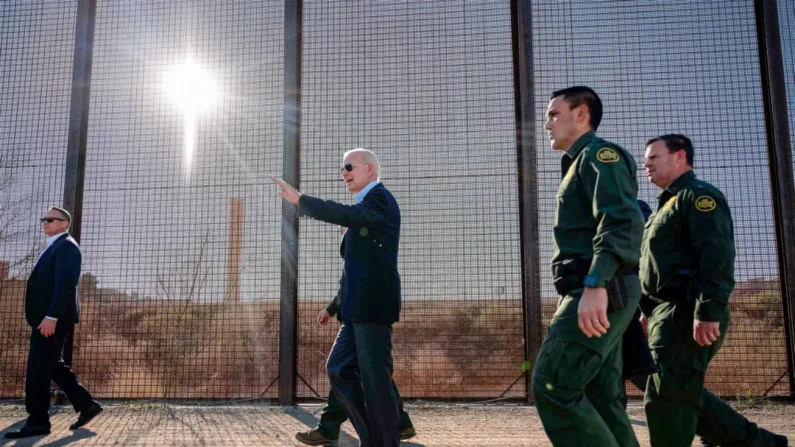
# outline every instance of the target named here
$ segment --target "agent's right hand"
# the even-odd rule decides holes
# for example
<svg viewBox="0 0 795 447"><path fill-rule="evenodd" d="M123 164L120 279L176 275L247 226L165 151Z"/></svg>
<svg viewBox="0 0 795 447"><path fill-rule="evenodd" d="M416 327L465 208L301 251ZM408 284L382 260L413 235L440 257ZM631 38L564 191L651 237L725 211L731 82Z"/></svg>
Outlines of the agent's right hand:
<svg viewBox="0 0 795 447"><path fill-rule="evenodd" d="M323 325L325 325L329 323L331 319L331 316L328 311L324 309L318 314L317 319L318 324Z"/></svg>

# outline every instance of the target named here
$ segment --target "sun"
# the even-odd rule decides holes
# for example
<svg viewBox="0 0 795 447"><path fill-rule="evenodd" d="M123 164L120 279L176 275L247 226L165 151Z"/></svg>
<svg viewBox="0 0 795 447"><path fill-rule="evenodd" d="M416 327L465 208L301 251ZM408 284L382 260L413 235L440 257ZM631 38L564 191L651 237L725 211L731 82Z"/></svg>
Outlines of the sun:
<svg viewBox="0 0 795 447"><path fill-rule="evenodd" d="M209 74L197 64L193 62L192 58L188 57L185 63L175 67L167 73L165 81L165 89L170 101L186 114L197 114L207 110L214 104L217 94L215 82Z"/></svg>
<svg viewBox="0 0 795 447"><path fill-rule="evenodd" d="M166 74L164 85L165 91L170 101L183 112L184 132L183 167L186 181L190 180L192 162L195 149L197 115L207 111L215 103L217 94L216 85L211 76L188 56L185 63L175 67Z"/></svg>

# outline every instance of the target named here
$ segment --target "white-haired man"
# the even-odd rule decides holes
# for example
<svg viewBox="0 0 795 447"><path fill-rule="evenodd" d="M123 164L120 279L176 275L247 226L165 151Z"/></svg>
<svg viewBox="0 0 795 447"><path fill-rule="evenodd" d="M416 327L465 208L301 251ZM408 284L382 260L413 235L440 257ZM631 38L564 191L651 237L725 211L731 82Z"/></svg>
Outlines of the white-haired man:
<svg viewBox="0 0 795 447"><path fill-rule="evenodd" d="M399 443L398 407L396 397L392 390L392 324L398 321L401 306L400 281L397 266L400 226L400 210L394 197L379 180L380 163L373 152L363 149L354 149L344 154L341 172L348 191L355 195L355 205L347 205L303 195L281 179L271 178L280 188L279 195L299 207L299 214L348 228L342 241L340 251L344 261L340 293L340 306L338 317L342 324L327 362L327 368L333 391L346 408L363 446L383 446L396 447Z"/></svg>

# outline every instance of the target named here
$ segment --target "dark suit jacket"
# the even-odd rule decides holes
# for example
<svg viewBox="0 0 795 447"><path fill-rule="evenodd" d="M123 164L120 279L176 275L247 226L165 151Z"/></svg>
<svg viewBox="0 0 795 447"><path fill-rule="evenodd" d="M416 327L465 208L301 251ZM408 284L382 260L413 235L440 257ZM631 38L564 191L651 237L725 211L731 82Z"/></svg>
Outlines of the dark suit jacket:
<svg viewBox="0 0 795 447"><path fill-rule="evenodd" d="M400 226L400 210L392 194L381 183L368 192L361 203L354 205L345 205L308 196L303 194L299 203L299 214L348 228L342 242L340 250L344 263L343 275L341 280L340 305L338 317L343 323L368 322L391 324L398 321L401 305L401 287L397 266Z"/></svg>
<svg viewBox="0 0 795 447"><path fill-rule="evenodd" d="M77 242L70 235L63 235L45 250L34 267L27 284L25 303L26 318L29 325L35 329L46 316L57 318L59 325L63 323L72 324L79 322L79 305L77 295L77 287L81 271L82 256Z"/></svg>

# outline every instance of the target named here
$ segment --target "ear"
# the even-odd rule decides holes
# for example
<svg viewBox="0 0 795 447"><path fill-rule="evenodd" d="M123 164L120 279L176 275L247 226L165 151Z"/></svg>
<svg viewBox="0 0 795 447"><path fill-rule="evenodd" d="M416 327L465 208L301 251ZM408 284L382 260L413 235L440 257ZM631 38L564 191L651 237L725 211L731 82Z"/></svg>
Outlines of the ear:
<svg viewBox="0 0 795 447"><path fill-rule="evenodd" d="M577 123L582 124L582 123L589 124L589 113L587 105L583 104L574 109L575 119Z"/></svg>
<svg viewBox="0 0 795 447"><path fill-rule="evenodd" d="M675 153L676 158L678 164L679 163L682 165L687 165L687 155L685 150L680 150Z"/></svg>

